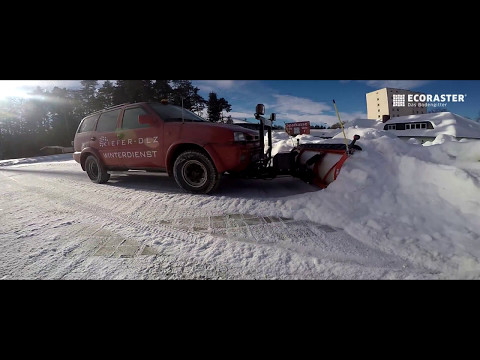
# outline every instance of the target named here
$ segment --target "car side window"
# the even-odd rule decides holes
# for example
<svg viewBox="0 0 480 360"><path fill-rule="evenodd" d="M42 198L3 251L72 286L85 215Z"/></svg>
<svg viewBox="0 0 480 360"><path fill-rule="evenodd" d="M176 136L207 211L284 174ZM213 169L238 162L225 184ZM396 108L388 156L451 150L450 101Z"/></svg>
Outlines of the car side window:
<svg viewBox="0 0 480 360"><path fill-rule="evenodd" d="M112 132L116 131L117 127L117 121L120 110L114 110L116 111L111 111L101 114L100 118L97 125L97 132Z"/></svg>
<svg viewBox="0 0 480 360"><path fill-rule="evenodd" d="M140 124L139 121L139 115L146 115L147 113L144 109L140 107L135 107L137 108L126 109L124 112L122 129L132 129L147 128L150 126L147 124Z"/></svg>
<svg viewBox="0 0 480 360"><path fill-rule="evenodd" d="M94 130L96 122L97 118L98 120L98 115L94 116L91 116L84 119L80 126L78 130L78 133L90 132Z"/></svg>

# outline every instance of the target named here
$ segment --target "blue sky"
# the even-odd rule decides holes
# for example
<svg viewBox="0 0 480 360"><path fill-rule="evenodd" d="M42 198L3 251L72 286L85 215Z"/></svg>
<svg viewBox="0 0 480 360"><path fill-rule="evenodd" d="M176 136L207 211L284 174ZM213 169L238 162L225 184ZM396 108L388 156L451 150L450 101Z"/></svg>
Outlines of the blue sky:
<svg viewBox="0 0 480 360"><path fill-rule="evenodd" d="M480 80L474 80L199 80L193 82L201 91L202 96L207 97L209 91L215 91L219 96L227 99L232 105L232 113L234 117L252 120L256 103L264 103L267 108L267 114L275 112L280 123L299 121L310 121L315 124L326 123L330 125L338 121L333 106L332 99L335 99L343 120L348 120L356 118L367 118L366 99L366 93L385 87L390 87L413 90L429 94L466 94L465 103L448 103L447 110L474 119L480 116Z"/></svg>
<svg viewBox="0 0 480 360"><path fill-rule="evenodd" d="M309 121L313 124L333 124L338 121L332 103L332 99L336 100L342 120L350 120L356 118L365 118L367 113L365 95L368 92L385 87L408 89L430 94L467 94L465 103L448 103L447 110L474 119L480 117L480 80L194 80L193 84L200 88L200 94L207 99L210 91L216 92L218 96L226 98L232 105L232 117L255 121L253 115L256 103L262 103L266 105L268 114L275 111L279 123L299 121ZM70 88L79 86L79 80L0 80L0 98L7 96L19 96L27 90L39 86L46 88L51 88L55 86Z"/></svg>

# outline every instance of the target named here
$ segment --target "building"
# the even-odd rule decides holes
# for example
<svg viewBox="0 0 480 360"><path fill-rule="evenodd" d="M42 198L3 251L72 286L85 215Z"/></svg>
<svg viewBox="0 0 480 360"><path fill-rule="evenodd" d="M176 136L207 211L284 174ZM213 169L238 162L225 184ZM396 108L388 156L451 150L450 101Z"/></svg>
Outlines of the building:
<svg viewBox="0 0 480 360"><path fill-rule="evenodd" d="M387 121L384 126L384 130L391 132L400 138L406 140L414 138L423 143L427 141L433 141L439 135L449 135L454 137L458 140L463 139L480 139L480 123L471 120L450 112L443 112L439 113L432 113L397 117Z"/></svg>
<svg viewBox="0 0 480 360"><path fill-rule="evenodd" d="M368 119L373 119L384 122L390 119L403 116L422 114L426 114L427 112L426 104L421 102L409 102L408 99L409 95L421 95L421 93L408 90L389 88L384 88L366 94L367 110Z"/></svg>

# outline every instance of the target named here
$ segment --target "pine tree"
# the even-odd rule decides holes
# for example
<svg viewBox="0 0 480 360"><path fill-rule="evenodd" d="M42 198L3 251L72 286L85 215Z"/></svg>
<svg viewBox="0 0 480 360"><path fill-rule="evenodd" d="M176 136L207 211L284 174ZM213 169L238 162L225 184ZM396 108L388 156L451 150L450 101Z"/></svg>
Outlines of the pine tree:
<svg viewBox="0 0 480 360"><path fill-rule="evenodd" d="M183 107L188 110L192 111L198 114L200 114L205 107L206 100L199 94L199 88L193 86L190 80L172 80L173 87L172 85L173 90L172 94L169 99L173 104L178 106L182 106L182 99L183 101Z"/></svg>
<svg viewBox="0 0 480 360"><path fill-rule="evenodd" d="M152 80L117 80L114 92L113 93L113 101L115 105L123 103L127 103L146 102L154 100L155 91Z"/></svg>
<svg viewBox="0 0 480 360"><path fill-rule="evenodd" d="M84 115L87 115L95 111L99 110L98 105L96 101L96 89L98 85L98 80L82 80L81 83L82 87L78 94L80 98L82 110Z"/></svg>
<svg viewBox="0 0 480 360"><path fill-rule="evenodd" d="M114 84L109 80L106 80L102 86L98 91L97 97L97 101L99 105L100 109L104 109L110 107L114 105L114 100L113 100L115 88Z"/></svg>
<svg viewBox="0 0 480 360"><path fill-rule="evenodd" d="M219 122L221 119L221 115L223 111L230 112L231 110L231 106L228 101L223 98L218 99L217 93L211 92L209 95L209 99L207 102L207 107L208 117L209 121L214 122Z"/></svg>
<svg viewBox="0 0 480 360"><path fill-rule="evenodd" d="M170 80L154 80L154 82L152 86L153 92L152 101L156 101L158 102L164 99L169 99L172 95L173 90L170 84Z"/></svg>
<svg viewBox="0 0 480 360"><path fill-rule="evenodd" d="M61 89L61 88L56 87L48 94L48 100L50 116L50 123L51 129L49 138L51 143L48 145L70 146L71 141L74 139L74 135L79 123L83 117L81 113L75 114L75 108L74 93L66 88ZM95 111L89 103L88 110L90 112ZM93 97L91 101L96 100Z"/></svg>

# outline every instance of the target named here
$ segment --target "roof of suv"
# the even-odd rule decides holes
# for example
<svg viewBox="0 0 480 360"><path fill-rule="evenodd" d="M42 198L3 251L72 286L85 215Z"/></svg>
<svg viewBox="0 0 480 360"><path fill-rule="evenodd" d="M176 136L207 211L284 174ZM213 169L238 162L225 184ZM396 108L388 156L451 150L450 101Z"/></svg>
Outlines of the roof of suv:
<svg viewBox="0 0 480 360"><path fill-rule="evenodd" d="M146 104L159 103L163 103L159 101L152 101L150 102L146 102L128 103L124 103L110 107L100 110L94 112L88 115L86 117L102 113L108 111L114 110L128 105L139 105ZM166 103L169 105L174 105L172 104Z"/></svg>
<svg viewBox="0 0 480 360"><path fill-rule="evenodd" d="M129 105L132 103L124 103L122 104L116 105L111 107L100 110L97 111L90 114L89 116L90 116L107 111L113 110L127 105Z"/></svg>

